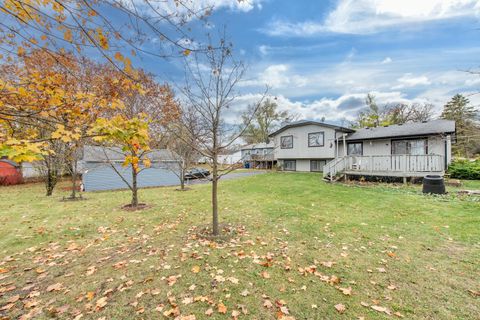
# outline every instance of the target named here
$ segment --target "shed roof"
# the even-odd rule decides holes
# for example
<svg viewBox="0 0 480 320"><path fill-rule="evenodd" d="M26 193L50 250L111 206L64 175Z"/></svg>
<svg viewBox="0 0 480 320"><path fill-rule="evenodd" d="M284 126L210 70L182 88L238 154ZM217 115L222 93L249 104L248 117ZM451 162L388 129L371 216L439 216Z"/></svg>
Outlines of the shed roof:
<svg viewBox="0 0 480 320"><path fill-rule="evenodd" d="M450 120L433 120L426 122L420 122L408 123L400 125L395 125L371 128L366 128L358 129L347 137L346 140L364 140L385 138L430 135L442 134L455 132L455 122Z"/></svg>
<svg viewBox="0 0 480 320"><path fill-rule="evenodd" d="M89 145L84 147L83 161L88 162L105 162L109 161L116 162L124 162L124 155L120 147L111 147L93 146ZM174 153L169 150L165 149L156 149L149 152L147 157L153 162L158 161L173 161L177 160Z"/></svg>
<svg viewBox="0 0 480 320"><path fill-rule="evenodd" d="M0 159L0 162L3 162L9 164L14 167L21 167L19 166L21 165L16 162L6 159Z"/></svg>
<svg viewBox="0 0 480 320"><path fill-rule="evenodd" d="M316 125L326 127L344 132L349 133L351 133L355 131L352 129L347 128L322 122L309 120L301 120L299 121L291 122L284 125L281 128L274 132L269 135L271 137L276 135L290 128L298 127L308 125Z"/></svg>

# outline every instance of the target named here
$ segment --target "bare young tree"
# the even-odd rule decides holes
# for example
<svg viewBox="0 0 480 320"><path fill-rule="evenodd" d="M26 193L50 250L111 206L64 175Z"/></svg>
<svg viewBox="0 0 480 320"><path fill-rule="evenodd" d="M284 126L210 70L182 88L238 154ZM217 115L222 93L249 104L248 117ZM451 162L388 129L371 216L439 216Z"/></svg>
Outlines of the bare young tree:
<svg viewBox="0 0 480 320"><path fill-rule="evenodd" d="M264 99L266 91L254 105L250 119L241 124L241 129L236 125L229 124L225 120L225 113L235 108L235 99L239 96L235 88L244 75L246 69L244 64L233 57L231 44L226 42L223 36L218 46L210 45L205 52L194 53L191 57L186 59L186 83L182 90L188 104L198 119L200 125L195 132L191 129L188 133L196 136L196 143L190 146L208 159L211 168L212 198L212 232L214 236L218 236L220 232L219 228L218 205L218 182L223 175L234 169L233 165L221 168L219 162L219 156L232 145L244 132L252 120Z"/></svg>
<svg viewBox="0 0 480 320"><path fill-rule="evenodd" d="M411 104L398 104L387 108L387 116L392 124L401 124L411 122L417 122L428 121L432 119L434 106L432 104L424 103L413 103Z"/></svg>
<svg viewBox="0 0 480 320"><path fill-rule="evenodd" d="M188 170L193 164L200 154L193 146L198 144L201 130L201 125L199 121L198 115L193 108L184 108L184 109L180 117L176 121L172 121L168 126L169 138L168 149L172 151L173 156L177 161L172 171L176 174L179 179L180 185L180 190L185 191L185 177Z"/></svg>
<svg viewBox="0 0 480 320"><path fill-rule="evenodd" d="M66 166L65 167L66 161L65 155L66 151L66 144L61 141L57 140L50 140L46 143L48 143L50 152L42 157L41 160L35 162L34 165L35 169L39 172L45 184L46 192L46 196L52 196L55 188L57 184L60 177L64 175Z"/></svg>

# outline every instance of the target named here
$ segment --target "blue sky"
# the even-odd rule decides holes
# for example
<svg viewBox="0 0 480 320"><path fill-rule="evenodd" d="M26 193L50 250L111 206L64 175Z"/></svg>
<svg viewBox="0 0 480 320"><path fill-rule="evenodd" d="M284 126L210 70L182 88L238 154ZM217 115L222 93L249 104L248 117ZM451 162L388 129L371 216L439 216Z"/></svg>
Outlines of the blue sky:
<svg viewBox="0 0 480 320"><path fill-rule="evenodd" d="M239 88L241 95L239 105L244 105L256 99L266 84L270 86L270 94L276 97L280 107L301 114L302 118L317 119L325 117L327 121L337 123L344 119L350 119L362 108L365 95L371 91L380 103L411 102L428 102L435 105L437 112L455 93L463 93L469 96L473 104L480 104L480 96L473 94L480 90L480 76L468 74L466 70L480 68L480 3L470 0L335 0L319 1L295 0L195 0L199 5L210 4L216 6L209 20L211 32L226 25L229 36L234 44L236 55L249 65L247 76ZM175 59L158 64L158 60L146 57L137 64L158 75L160 79L178 81L182 74L181 63ZM204 32L206 28L199 28L193 31L194 36Z"/></svg>

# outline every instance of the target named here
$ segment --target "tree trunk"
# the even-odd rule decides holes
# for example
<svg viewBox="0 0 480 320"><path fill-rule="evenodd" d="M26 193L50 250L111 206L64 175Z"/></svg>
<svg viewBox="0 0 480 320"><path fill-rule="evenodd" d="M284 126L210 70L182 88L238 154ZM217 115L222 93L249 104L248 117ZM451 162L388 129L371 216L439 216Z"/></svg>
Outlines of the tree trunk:
<svg viewBox="0 0 480 320"><path fill-rule="evenodd" d="M51 196L55 187L57 181L56 181L57 179L55 171L49 168L47 169L46 186L46 196Z"/></svg>
<svg viewBox="0 0 480 320"><path fill-rule="evenodd" d="M180 177L180 187L182 191L185 190L185 183L184 179L185 175L185 171L184 168L181 168Z"/></svg>
<svg viewBox="0 0 480 320"><path fill-rule="evenodd" d="M76 188L77 170L77 164L75 160L72 164L72 168L71 177L72 187L71 198L74 199L76 198Z"/></svg>
<svg viewBox="0 0 480 320"><path fill-rule="evenodd" d="M137 207L138 205L138 195L137 178L137 174L136 169L132 167L132 195L131 206L133 207Z"/></svg>
<svg viewBox="0 0 480 320"><path fill-rule="evenodd" d="M212 173L212 227L212 232L214 236L218 236L219 234L218 208L218 196L217 198L218 192L218 173L217 160L215 156L213 160Z"/></svg>

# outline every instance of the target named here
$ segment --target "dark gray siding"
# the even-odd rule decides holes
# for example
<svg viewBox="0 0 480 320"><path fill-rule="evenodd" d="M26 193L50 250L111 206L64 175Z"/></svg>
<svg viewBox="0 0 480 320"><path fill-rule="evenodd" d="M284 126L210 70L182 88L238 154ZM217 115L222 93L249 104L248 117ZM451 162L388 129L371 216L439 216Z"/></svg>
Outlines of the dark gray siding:
<svg viewBox="0 0 480 320"><path fill-rule="evenodd" d="M112 168L110 164L102 163L86 163L84 168L83 181L85 191L112 190L129 188L125 183ZM168 169L161 167L153 166L142 171L138 177L138 186L143 187L166 186L179 185L179 179L175 173ZM115 167L130 184L131 182L131 168L129 167L124 168L119 162Z"/></svg>

